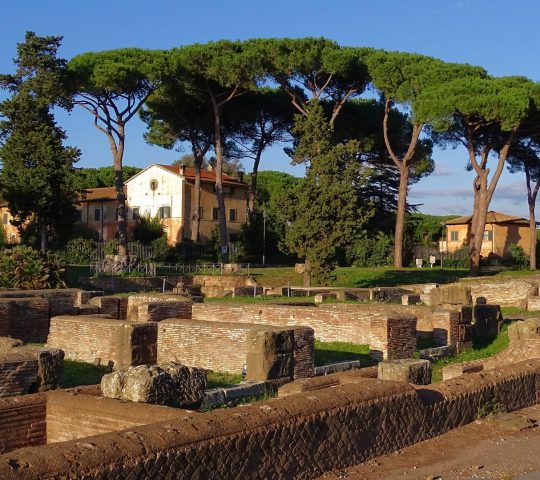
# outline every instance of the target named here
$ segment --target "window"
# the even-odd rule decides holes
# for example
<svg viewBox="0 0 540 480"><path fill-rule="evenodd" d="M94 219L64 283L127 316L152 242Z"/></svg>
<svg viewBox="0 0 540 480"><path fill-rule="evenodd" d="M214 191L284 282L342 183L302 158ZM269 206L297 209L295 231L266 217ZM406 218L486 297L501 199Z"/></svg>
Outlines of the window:
<svg viewBox="0 0 540 480"><path fill-rule="evenodd" d="M7 225L8 224L8 220L9 218L8 213L4 213L2 216L2 223L3 225Z"/></svg>
<svg viewBox="0 0 540 480"><path fill-rule="evenodd" d="M459 238L458 237L459 232L457 231L451 231L450 234L450 240L453 242L457 242Z"/></svg>
<svg viewBox="0 0 540 480"><path fill-rule="evenodd" d="M230 241L231 243L235 243L239 241L239 234L230 234L229 237L230 237Z"/></svg>
<svg viewBox="0 0 540 480"><path fill-rule="evenodd" d="M235 195L235 191L236 191L234 186L231 186L230 189L230 196L234 196Z"/></svg>
<svg viewBox="0 0 540 480"><path fill-rule="evenodd" d="M212 220L216 221L219 220L219 208L213 208L212 211Z"/></svg>
<svg viewBox="0 0 540 480"><path fill-rule="evenodd" d="M152 179L149 184L151 191L156 191L158 187L158 181L154 179Z"/></svg>
<svg viewBox="0 0 540 480"><path fill-rule="evenodd" d="M236 209L230 209L229 212L229 219L232 223L233 222L237 220L237 214Z"/></svg>
<svg viewBox="0 0 540 480"><path fill-rule="evenodd" d="M163 206L159 208L159 213L158 215L160 219L165 219L170 218L170 206Z"/></svg>
<svg viewBox="0 0 540 480"><path fill-rule="evenodd" d="M94 211L94 221L100 221L101 217L101 210L97 208Z"/></svg>
<svg viewBox="0 0 540 480"><path fill-rule="evenodd" d="M140 207L134 207L132 211L133 219L134 220L139 220L140 218Z"/></svg>
<svg viewBox="0 0 540 480"><path fill-rule="evenodd" d="M492 241L493 239L493 231L491 230L485 230L483 236L483 241Z"/></svg>

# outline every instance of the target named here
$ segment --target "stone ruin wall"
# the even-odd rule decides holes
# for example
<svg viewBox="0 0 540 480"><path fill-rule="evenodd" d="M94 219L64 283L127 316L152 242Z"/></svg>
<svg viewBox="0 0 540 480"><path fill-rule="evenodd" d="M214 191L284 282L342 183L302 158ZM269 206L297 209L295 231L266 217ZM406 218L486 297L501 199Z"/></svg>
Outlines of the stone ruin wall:
<svg viewBox="0 0 540 480"><path fill-rule="evenodd" d="M417 330L430 335L432 328L432 308L423 306L406 306L390 304L333 304L313 306L273 305L264 304L196 303L193 307L193 319L220 322L235 322L285 326L308 326L314 329L316 338L322 341L333 341L348 342L360 344L370 344L370 322L374 319L381 319L392 313L403 315L414 315L417 319Z"/></svg>
<svg viewBox="0 0 540 480"><path fill-rule="evenodd" d="M187 414L180 418L92 437L90 444L76 440L16 451L0 455L0 478L7 480L69 479L82 478L179 478L261 479L314 478L329 470L346 467L392 452L474 421L479 408L492 402L498 402L510 411L538 403L540 399L540 360L532 360L498 369L418 388L397 382L360 378L354 383L226 410L219 409L205 414Z"/></svg>
<svg viewBox="0 0 540 480"><path fill-rule="evenodd" d="M22 447L42 445L46 445L46 405L47 397L43 392L38 394L27 395L16 397L4 398L0 398L0 452L8 452Z"/></svg>
<svg viewBox="0 0 540 480"><path fill-rule="evenodd" d="M488 304L496 304L502 306L514 306L522 308L526 307L528 297L534 296L538 295L539 286L538 279L515 279L493 280L471 280L462 283L471 288L471 293L475 304L478 297L482 297L486 299Z"/></svg>
<svg viewBox="0 0 540 480"><path fill-rule="evenodd" d="M222 322L210 322L195 320L168 319L158 323L157 346L157 364L163 364L171 361L218 371L233 373L241 373L248 362L248 351L252 354L251 365L272 362L271 357L278 353L269 337L265 343L270 348L265 352L260 349L253 351L253 343L249 339L254 335L267 334L288 335L290 341L285 352L279 352L280 355L285 355L292 369L288 375L292 378L299 378L313 375L313 330L305 327L289 328L257 325L253 324ZM264 380L267 378L256 378L256 380Z"/></svg>
<svg viewBox="0 0 540 480"><path fill-rule="evenodd" d="M91 363L95 362L105 366L111 361L115 367L122 368L134 365L156 363L157 323L151 322L123 322L113 319L85 316L59 316L51 319L51 327L46 346L64 350L67 359Z"/></svg>
<svg viewBox="0 0 540 480"><path fill-rule="evenodd" d="M85 394L84 389L82 393L75 389L66 391L52 391L47 393L46 417L47 433L46 440L47 444L72 440L115 431L129 429L146 424L150 421L155 422L176 419L186 415L188 411L181 409L134 402L124 402L99 396L98 388L95 395Z"/></svg>

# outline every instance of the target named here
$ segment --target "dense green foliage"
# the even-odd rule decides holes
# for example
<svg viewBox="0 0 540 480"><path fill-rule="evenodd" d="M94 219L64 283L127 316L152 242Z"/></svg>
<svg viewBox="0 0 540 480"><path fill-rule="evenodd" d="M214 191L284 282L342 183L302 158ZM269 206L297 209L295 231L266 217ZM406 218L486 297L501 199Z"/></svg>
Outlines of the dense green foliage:
<svg viewBox="0 0 540 480"><path fill-rule="evenodd" d="M372 213L372 205L366 205L358 195L355 187L361 179L358 175L359 165L357 156L358 144L353 140L346 143L334 144L331 131L320 105L310 105L310 115L306 117L297 116L293 134L298 135L299 139L294 155L295 161L307 163L306 176L289 196L283 207L287 220L291 222L290 226L286 231L285 239L290 250L306 260L307 265L306 270L316 284L325 284L331 280L333 270L337 265L339 256L354 240L356 234Z"/></svg>
<svg viewBox="0 0 540 480"><path fill-rule="evenodd" d="M56 58L56 52L60 44L61 37L38 37L29 31L24 44L18 44L17 70L14 75L0 75L0 85L11 93L11 97L0 103L0 114L2 118L0 125L0 160L2 164L0 175L0 194L8 203L15 225L22 226L32 218L39 227L42 251L47 248L48 238L53 235L59 235L74 223L76 216L75 204L76 195L72 165L80 158L78 149L64 146L65 132L56 125L51 109L56 105L64 105L68 103L66 91L62 87L66 61Z"/></svg>
<svg viewBox="0 0 540 480"><path fill-rule="evenodd" d="M75 182L78 189L80 190L92 188L114 187L115 181L115 174L113 166L105 166L107 167L91 168L79 168L75 170ZM124 182L142 170L141 168L132 166L123 166L123 180Z"/></svg>
<svg viewBox="0 0 540 480"><path fill-rule="evenodd" d="M65 286L62 276L63 271L59 265L56 258L51 254L43 254L38 251L28 247L21 246L8 250L3 250L0 254L0 286L9 288L28 289L58 288Z"/></svg>
<svg viewBox="0 0 540 480"><path fill-rule="evenodd" d="M165 235L164 227L162 221L157 217L152 217L149 215L142 215L137 221L133 227L133 239L138 242L144 245L148 245Z"/></svg>

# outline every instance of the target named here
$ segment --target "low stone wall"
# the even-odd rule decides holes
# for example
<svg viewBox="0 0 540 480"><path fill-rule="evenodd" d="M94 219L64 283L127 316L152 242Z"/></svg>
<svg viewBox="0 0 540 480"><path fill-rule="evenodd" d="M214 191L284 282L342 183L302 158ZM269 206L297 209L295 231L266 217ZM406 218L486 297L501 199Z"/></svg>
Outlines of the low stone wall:
<svg viewBox="0 0 540 480"><path fill-rule="evenodd" d="M165 277L79 277L79 283L86 288L94 290L101 290L110 293L125 293L134 292L157 291L162 291L163 285L165 280L166 289L170 290L172 286L180 281L185 281L185 276L178 276L170 277Z"/></svg>
<svg viewBox="0 0 540 480"><path fill-rule="evenodd" d="M433 309L423 306L410 306L379 304L315 304L308 306L304 305L300 306L284 304L262 304L209 303L193 304L193 319L200 320L222 322L235 322L285 326L305 325L314 329L316 338L322 341L335 341L370 344L370 323L372 319L383 318L391 314L415 316L417 320L417 330L425 332L430 335L432 330L432 315Z"/></svg>
<svg viewBox="0 0 540 480"><path fill-rule="evenodd" d="M134 402L121 402L117 400L96 396L82 394L75 391L54 391L47 395L46 423L47 427L47 443L52 443L78 439L104 433L127 429L146 424L150 421L163 421L177 419L187 414L187 410Z"/></svg>
<svg viewBox="0 0 540 480"><path fill-rule="evenodd" d="M191 306L193 303L190 299L182 295L177 294L149 293L130 295L127 301L127 313L126 317L128 321L135 321L139 320L139 306L142 304L146 304L150 303L161 304L171 302L182 302L185 304L185 308L181 309L176 308L177 318L183 318L187 319L192 318L192 311ZM148 309L144 309L140 312L145 316L144 321L148 321Z"/></svg>
<svg viewBox="0 0 540 480"><path fill-rule="evenodd" d="M42 343L46 341L49 330L49 315L50 305L47 299L38 297L16 298L5 297L0 299L0 336L17 338L27 342Z"/></svg>
<svg viewBox="0 0 540 480"><path fill-rule="evenodd" d="M204 415L186 415L181 418L92 437L91 442L72 441L22 450L0 456L0 477L4 480L25 480L79 478L165 478L190 479L194 478L249 479L270 478L274 479L313 478L333 469L343 468L395 451L474 421L481 407L496 402L509 411L536 404L540 399L540 359L418 388L403 383L370 379L358 379L355 383L226 410L219 409Z"/></svg>
<svg viewBox="0 0 540 480"><path fill-rule="evenodd" d="M39 394L27 395L19 397L4 398L0 399L0 452L5 453L19 448L46 444L46 394Z"/></svg>
<svg viewBox="0 0 540 480"><path fill-rule="evenodd" d="M110 363L116 368L123 368L133 365L156 363L157 324L152 322L129 322L103 318L86 316L59 316L51 318L51 327L47 342L48 347L63 349L67 359L106 365Z"/></svg>
<svg viewBox="0 0 540 480"><path fill-rule="evenodd" d="M78 289L42 289L30 290L10 289L8 290L0 290L0 299L33 298L43 298L49 300L50 309L49 313L49 317L60 315L70 315L77 314L77 307L88 302L91 297L102 293L97 291L88 292Z"/></svg>
<svg viewBox="0 0 540 480"><path fill-rule="evenodd" d="M157 362L163 364L171 361L218 371L234 373L241 373L247 364L248 380L261 381L270 378L292 378L313 375L313 330L305 327L286 328L242 323L222 322L210 322L195 320L168 319L158 323Z"/></svg>
<svg viewBox="0 0 540 480"><path fill-rule="evenodd" d="M64 355L61 350L53 350L41 348L22 346L0 355L0 397L4 397L21 395L54 389L58 386L63 370L63 361Z"/></svg>
<svg viewBox="0 0 540 480"><path fill-rule="evenodd" d="M481 297L485 298L488 304L496 304L502 306L514 306L526 308L527 304L527 298L538 295L538 289L539 279L515 279L509 278L502 280L473 280L465 282L471 289L473 300L475 303L477 298Z"/></svg>

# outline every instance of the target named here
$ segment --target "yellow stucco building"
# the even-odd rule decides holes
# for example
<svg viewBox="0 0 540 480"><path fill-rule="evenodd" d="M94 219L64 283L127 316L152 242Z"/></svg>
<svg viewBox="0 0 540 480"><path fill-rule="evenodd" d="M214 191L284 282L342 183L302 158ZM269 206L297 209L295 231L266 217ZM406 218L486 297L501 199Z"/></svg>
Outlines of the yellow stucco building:
<svg viewBox="0 0 540 480"><path fill-rule="evenodd" d="M530 233L529 220L522 218L513 216L498 212L490 211L487 215L486 224L482 243L481 254L484 257L497 257L502 258L508 255L510 245L516 244L522 247L524 251L528 254L530 247ZM443 239L440 243L440 252L452 253L468 245L470 236L471 220L472 216L468 215L451 220L445 222L445 235Z"/></svg>
<svg viewBox="0 0 540 480"><path fill-rule="evenodd" d="M190 237L194 211L195 173L193 168L178 166L153 164L129 179L125 185L128 224L128 228L132 227L140 216L147 215L159 217L163 223L169 244L174 244ZM78 207L80 214L80 221L98 232L99 238L104 241L114 239L117 231L117 206L115 189L111 187L86 190ZM229 241L234 243L247 219L247 200L248 184L224 173L223 181ZM201 203L200 242L207 242L211 237L213 231L219 227L219 215L217 199L214 187L216 178L215 171L203 170L201 174Z"/></svg>

